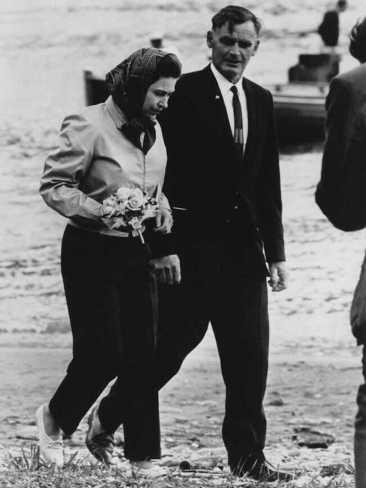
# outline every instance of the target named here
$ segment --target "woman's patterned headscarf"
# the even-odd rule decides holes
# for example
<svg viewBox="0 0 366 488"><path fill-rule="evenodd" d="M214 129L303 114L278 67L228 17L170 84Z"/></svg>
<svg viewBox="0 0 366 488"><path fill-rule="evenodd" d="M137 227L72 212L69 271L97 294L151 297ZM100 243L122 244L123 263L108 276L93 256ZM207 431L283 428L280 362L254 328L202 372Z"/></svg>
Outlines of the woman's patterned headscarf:
<svg viewBox="0 0 366 488"><path fill-rule="evenodd" d="M114 101L120 108L126 117L128 121L121 129L125 136L129 138L136 146L140 148L146 153L154 143L155 139L155 134L154 123L146 116L142 113L142 109L149 86L159 79L157 67L162 58L172 55L155 48L144 48L136 51L118 65L106 75L106 82ZM140 137L142 132L145 132L145 140L144 147L141 147Z"/></svg>

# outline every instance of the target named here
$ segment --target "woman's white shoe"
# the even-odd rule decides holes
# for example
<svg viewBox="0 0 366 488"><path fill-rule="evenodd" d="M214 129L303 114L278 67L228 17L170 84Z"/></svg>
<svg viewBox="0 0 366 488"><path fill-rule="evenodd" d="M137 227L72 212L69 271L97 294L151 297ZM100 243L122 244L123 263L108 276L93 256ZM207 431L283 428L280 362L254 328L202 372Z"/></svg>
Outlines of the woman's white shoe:
<svg viewBox="0 0 366 488"><path fill-rule="evenodd" d="M44 413L45 405L41 405L36 412L36 423L38 428L39 444L41 458L42 458L47 462L54 464L58 467L62 467L64 463L63 454L63 447L62 434L60 433L60 439L54 439L48 436L45 430L44 421Z"/></svg>
<svg viewBox="0 0 366 488"><path fill-rule="evenodd" d="M167 470L164 468L151 462L131 462L131 468L132 476L137 477L141 477L153 479L154 478L161 477L167 475Z"/></svg>

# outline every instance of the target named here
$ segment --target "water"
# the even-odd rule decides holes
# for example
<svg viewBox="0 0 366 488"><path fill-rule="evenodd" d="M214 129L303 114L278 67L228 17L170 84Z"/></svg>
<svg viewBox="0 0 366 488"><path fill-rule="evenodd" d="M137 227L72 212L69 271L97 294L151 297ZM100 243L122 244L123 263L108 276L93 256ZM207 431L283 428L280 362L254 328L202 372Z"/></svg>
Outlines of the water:
<svg viewBox="0 0 366 488"><path fill-rule="evenodd" d="M55 143L55 137L63 116L82 107L84 103L82 70L88 67L103 74L134 49L147 45L152 32L165 30L168 43L176 46L181 54L185 70L198 69L208 61L205 35L213 12L228 2L211 0L139 1L106 0L102 3L95 0L72 1L68 0L2 0L0 7L0 150L0 331L68 331L68 322L59 270L59 249L65 220L46 207L38 195L39 178L46 153ZM330 329L336 339L342 340L349 335L346 325L349 301L362 257L364 232L349 235L333 230L313 203L313 191L319 176L321 147L314 147L283 155L281 161L285 211L284 215L289 263L292 276L290 291L271 299L271 310L280 337L290 335L294 323L300 324L297 334L301 336L301 330L326 336ZM299 52L313 49L318 42L316 35L301 39L296 32L317 26L327 2L308 0L284 1L267 0L246 2L247 6L256 10L265 23L264 37L259 53L248 68L248 76L261 83L285 81L287 66L295 63ZM364 0L354 0L349 11L341 18L346 31L362 13ZM352 59L345 57L344 67L352 66Z"/></svg>

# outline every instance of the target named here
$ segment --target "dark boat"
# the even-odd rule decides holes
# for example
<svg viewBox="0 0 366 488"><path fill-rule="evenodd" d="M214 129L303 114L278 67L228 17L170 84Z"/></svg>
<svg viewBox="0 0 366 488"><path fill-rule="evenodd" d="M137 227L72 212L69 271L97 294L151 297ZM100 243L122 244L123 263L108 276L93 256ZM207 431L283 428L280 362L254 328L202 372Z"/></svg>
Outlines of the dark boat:
<svg viewBox="0 0 366 488"><path fill-rule="evenodd" d="M313 84L289 83L290 84L278 85L270 87L273 97L275 116L279 139L286 142L313 140L323 138L324 134L325 112L325 99L328 88L328 84L320 83Z"/></svg>
<svg viewBox="0 0 366 488"><path fill-rule="evenodd" d="M105 80L95 75L92 71L88 70L84 70L83 74L85 91L85 99L86 105L92 105L104 102L109 95Z"/></svg>
<svg viewBox="0 0 366 488"><path fill-rule="evenodd" d="M280 141L291 142L319 139L324 138L325 108L325 101L330 80L339 73L339 55L335 53L318 53L316 54L300 54L298 63L288 70L288 83L268 87L272 93L273 97L275 114Z"/></svg>
<svg viewBox="0 0 366 488"><path fill-rule="evenodd" d="M268 87L273 94L275 117L280 141L287 143L322 139L324 135L325 107L325 100L330 79L338 73L339 59L338 55L329 53L319 54L301 54L297 65L290 68L288 73L289 83L272 85ZM104 80L96 76L90 71L84 71L84 77L86 104L89 105L104 102L108 95L106 85Z"/></svg>

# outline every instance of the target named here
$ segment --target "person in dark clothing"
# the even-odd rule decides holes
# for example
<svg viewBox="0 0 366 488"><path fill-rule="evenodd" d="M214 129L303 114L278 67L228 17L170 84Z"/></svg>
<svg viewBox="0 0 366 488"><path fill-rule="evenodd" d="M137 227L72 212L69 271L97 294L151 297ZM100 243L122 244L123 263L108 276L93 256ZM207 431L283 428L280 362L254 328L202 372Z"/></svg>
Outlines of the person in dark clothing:
<svg viewBox="0 0 366 488"><path fill-rule="evenodd" d="M323 19L321 23L318 28L318 32L325 46L334 48L338 45L339 33L339 13L345 11L347 7L347 0L338 0L334 8L325 12Z"/></svg>
<svg viewBox="0 0 366 488"><path fill-rule="evenodd" d="M326 102L326 137L322 161L321 178L316 191L316 201L322 211L334 226L345 231L354 231L366 228L366 175L364 171L366 147L366 17L351 29L349 51L354 58L359 61L360 65L339 75L332 80ZM359 282L356 288L351 309L351 320L352 330L358 344L363 347L362 370L364 379L358 390L357 400L358 410L355 423L354 448L356 488L366 488L366 319L365 315L366 287L366 256L363 263Z"/></svg>

